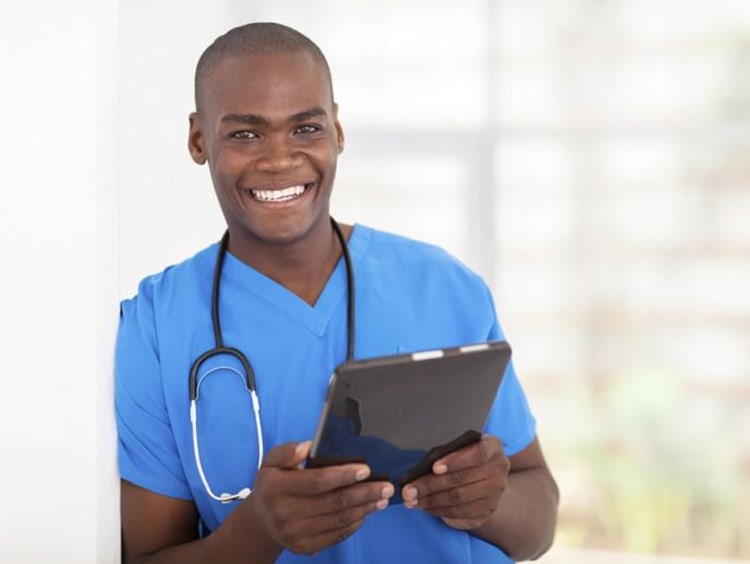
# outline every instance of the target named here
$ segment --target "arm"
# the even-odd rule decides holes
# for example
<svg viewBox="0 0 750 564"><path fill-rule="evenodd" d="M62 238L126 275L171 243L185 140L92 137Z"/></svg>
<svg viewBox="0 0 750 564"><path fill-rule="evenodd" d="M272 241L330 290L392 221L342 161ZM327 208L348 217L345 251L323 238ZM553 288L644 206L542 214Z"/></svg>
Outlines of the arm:
<svg viewBox="0 0 750 564"><path fill-rule="evenodd" d="M517 560L537 559L551 546L555 529L559 492L545 461L538 440L534 439L530 445L509 459L504 455L500 441L494 437L486 435L480 442L455 452L434 463L432 473L404 487L403 496L407 507L418 507L443 520L447 525L468 531L502 548L508 555Z"/></svg>
<svg viewBox="0 0 750 564"><path fill-rule="evenodd" d="M558 488L543 456L539 442L536 438L528 447L510 458L510 469L507 486L495 510L485 524L474 530L474 534L502 548L510 555L518 560L525 560L538 558L548 550L552 544L554 536L559 498Z"/></svg>
<svg viewBox="0 0 750 564"><path fill-rule="evenodd" d="M125 481L121 483L123 563L182 563L244 562L255 563L273 562L285 547L295 553L311 554L343 540L359 528L370 513L385 508L394 488L382 482L361 482L370 475L369 468L361 463L302 470L299 465L308 455L310 443L280 445L270 451L257 475L253 493L237 507L218 529L204 539L197 539L198 514L193 502L166 497L145 490Z"/></svg>
<svg viewBox="0 0 750 564"><path fill-rule="evenodd" d="M250 527L242 534L233 534L228 531L240 529L241 511L235 511L215 533L203 539L197 538L198 515L193 502L162 496L141 488L123 480L121 484L122 554L122 563L198 563L243 561L237 555L247 555L246 562L274 562L281 549L264 536L258 527Z"/></svg>
<svg viewBox="0 0 750 564"><path fill-rule="evenodd" d="M122 554L122 563L169 563L228 562L232 561L231 555L248 554L248 562L272 562L280 551L260 535L257 528L250 528L244 537L236 534L235 542L218 542L218 538L213 535L201 540L197 538L198 515L193 502L159 495L122 480L121 486ZM232 529L232 521L237 521L239 512L235 511L219 529ZM242 545L245 540L254 544L248 549Z"/></svg>

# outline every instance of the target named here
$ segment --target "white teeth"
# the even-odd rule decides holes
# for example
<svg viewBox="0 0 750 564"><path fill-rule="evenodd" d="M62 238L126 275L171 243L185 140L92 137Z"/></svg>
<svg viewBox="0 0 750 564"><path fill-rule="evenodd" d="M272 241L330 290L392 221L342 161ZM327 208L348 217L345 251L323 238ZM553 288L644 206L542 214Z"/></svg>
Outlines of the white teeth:
<svg viewBox="0 0 750 564"><path fill-rule="evenodd" d="M280 202L292 199L302 194L305 189L305 185L297 185L278 190L251 190L252 195L258 200L270 202Z"/></svg>

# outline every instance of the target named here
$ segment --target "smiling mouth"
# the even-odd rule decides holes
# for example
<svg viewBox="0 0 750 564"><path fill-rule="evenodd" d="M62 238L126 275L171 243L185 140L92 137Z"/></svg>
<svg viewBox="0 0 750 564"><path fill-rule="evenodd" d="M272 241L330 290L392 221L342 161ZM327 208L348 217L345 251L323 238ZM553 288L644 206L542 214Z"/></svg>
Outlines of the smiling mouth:
<svg viewBox="0 0 750 564"><path fill-rule="evenodd" d="M309 188L313 186L313 183L290 186L282 189L267 190L251 189L247 190L254 199L263 202L269 202L273 203L278 202L287 202L301 197Z"/></svg>

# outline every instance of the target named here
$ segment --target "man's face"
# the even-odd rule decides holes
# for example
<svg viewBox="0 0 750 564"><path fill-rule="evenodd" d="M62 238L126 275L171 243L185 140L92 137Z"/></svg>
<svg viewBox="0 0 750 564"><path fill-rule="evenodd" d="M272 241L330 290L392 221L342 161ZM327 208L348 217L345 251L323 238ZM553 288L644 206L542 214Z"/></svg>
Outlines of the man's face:
<svg viewBox="0 0 750 564"><path fill-rule="evenodd" d="M208 162L216 194L232 235L232 247L262 243L296 243L328 223L330 196L335 176L337 157L343 148L343 133L337 119L327 76L322 65L306 52L296 52L226 57L202 80L199 112L190 117L189 149L193 158L198 163Z"/></svg>

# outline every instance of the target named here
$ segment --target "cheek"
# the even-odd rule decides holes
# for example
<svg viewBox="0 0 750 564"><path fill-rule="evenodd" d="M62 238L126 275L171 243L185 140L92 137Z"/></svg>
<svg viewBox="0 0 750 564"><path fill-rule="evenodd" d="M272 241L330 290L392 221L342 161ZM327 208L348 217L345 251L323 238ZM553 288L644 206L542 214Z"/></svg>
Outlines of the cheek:
<svg viewBox="0 0 750 564"><path fill-rule="evenodd" d="M335 144L333 144L315 153L313 159L319 169L329 174L335 173L337 164L338 150Z"/></svg>
<svg viewBox="0 0 750 564"><path fill-rule="evenodd" d="M242 176L247 167L247 159L242 157L235 151L224 150L215 154L209 162L212 178L214 182L220 184L222 188L234 186Z"/></svg>

